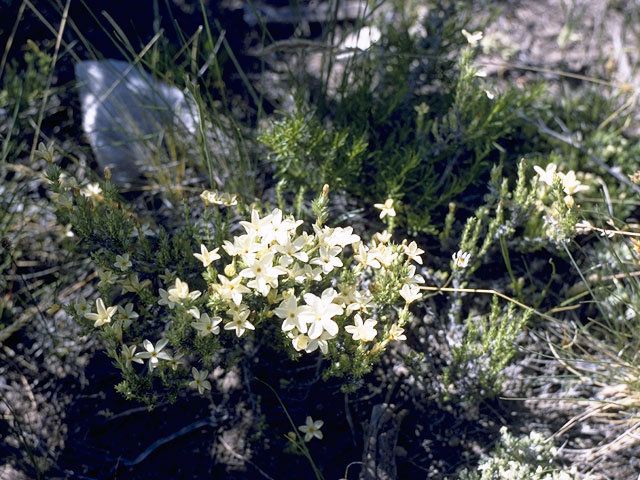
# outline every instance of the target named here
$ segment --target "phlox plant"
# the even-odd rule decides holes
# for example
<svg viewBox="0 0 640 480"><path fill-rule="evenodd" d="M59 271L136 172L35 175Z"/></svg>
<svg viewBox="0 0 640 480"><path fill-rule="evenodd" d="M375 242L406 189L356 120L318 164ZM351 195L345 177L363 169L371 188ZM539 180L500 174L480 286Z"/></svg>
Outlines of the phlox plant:
<svg viewBox="0 0 640 480"><path fill-rule="evenodd" d="M59 214L71 223L85 243L91 246L93 260L99 267L99 297L91 301L81 301L66 308L69 313L103 339L108 354L122 372L123 382L116 388L126 396L153 404L163 395L173 400L181 389L193 388L203 393L212 387L206 376L217 365L225 367L240 360L257 337L291 358L321 354L326 360L325 376L346 377L345 391L356 387L354 381L365 375L390 342L406 339L403 328L410 319L409 305L421 297L419 284L425 281L415 270L423 252L414 242L394 243L387 231L375 234L368 243L352 232L354 228L327 226L328 185L312 205L317 220L310 226L277 208L265 214L253 208L245 220L230 222L242 210L234 196L205 191L201 196L206 205L198 219L192 219L188 228L172 235L161 229L157 232L137 226L107 180L101 188L66 190L53 178L56 195L76 204L74 208L63 207ZM224 228L235 232L234 237L219 231ZM161 265L150 269L153 260ZM164 269L164 274L150 274Z"/></svg>

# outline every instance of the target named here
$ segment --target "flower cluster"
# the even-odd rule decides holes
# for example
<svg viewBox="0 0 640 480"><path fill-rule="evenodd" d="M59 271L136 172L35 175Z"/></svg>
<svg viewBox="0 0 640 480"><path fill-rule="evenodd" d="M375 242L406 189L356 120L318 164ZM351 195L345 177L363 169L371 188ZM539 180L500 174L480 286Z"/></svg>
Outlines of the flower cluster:
<svg viewBox="0 0 640 480"><path fill-rule="evenodd" d="M577 193L588 190L589 186L581 184L573 170L566 173L558 172L556 163L549 163L544 170L538 166L534 166L541 185L541 198L538 202L538 209L544 213L544 219L547 226L546 232L549 237L558 240L563 240L575 234L578 220L576 212L577 208L574 197ZM544 201L547 196L552 200L548 206Z"/></svg>
<svg viewBox="0 0 640 480"><path fill-rule="evenodd" d="M406 305L421 298L417 284L424 282L410 261L421 263L421 250L414 244L393 245L387 233L378 234L371 245L365 245L351 227L344 228L313 225L313 232L297 232L303 222L284 215L281 210L276 209L262 218L255 209L251 214L251 220L239 222L245 232L222 245L227 263L209 286L208 305L213 308L211 312L198 315L199 321L192 324L199 334L220 333L218 325L240 337L261 323L279 320L281 331L296 351L313 352L318 349L326 355L331 341L344 331L356 342L366 343L374 341L381 333L376 327L380 320L375 294L379 287L375 282L376 274L385 275L402 270L403 278L397 282L396 297L402 297ZM174 290L160 290L161 303L170 307L181 300L196 297L201 292L191 292L178 278ZM212 253L202 244L200 254L194 254L207 267L214 261L222 258L215 249ZM396 339L402 335L401 326L396 325L393 331ZM392 325L385 325L388 337ZM351 258L344 258L348 249Z"/></svg>
<svg viewBox="0 0 640 480"><path fill-rule="evenodd" d="M575 203L573 196L577 193L583 191L588 190L589 186L581 184L580 180L577 180L575 171L571 170L565 174L557 171L557 165L554 163L549 163L545 169L543 169L539 166L534 166L534 169L539 176L539 180L549 187L553 187L555 181L560 180L564 194L563 200L567 208L572 209Z"/></svg>
<svg viewBox="0 0 640 480"><path fill-rule="evenodd" d="M315 223L307 225L277 208L264 214L252 209L249 217L228 228L238 233L212 246L210 236L203 236L197 252L188 242L182 269L165 268L164 274L156 275L162 283L156 291L153 278L138 268L144 261L134 247L126 252L109 252L98 271L102 298L97 299L94 312L86 301L72 306L74 314L91 322L107 342L108 353L120 367L126 380L121 387L124 394L141 398L158 384L145 382L134 364L144 364L148 375L167 386L174 381L203 393L212 388L207 378L213 356L219 352L221 359L241 352L254 333L278 339L291 357L318 352L328 358L329 374L357 378L365 374L389 342L406 340L405 327L410 318L409 306L422 298L420 285L425 280L416 271L424 253L415 242L394 243L390 232L378 232L367 243L349 227L332 227L325 225L326 209L313 207L318 217ZM209 207L230 209L236 200L232 196L205 191L202 196ZM122 305L107 306L105 302L119 285L126 299ZM392 200L380 206L387 217L394 215ZM324 192L317 202L326 206L327 196ZM193 275L200 269L202 279Z"/></svg>

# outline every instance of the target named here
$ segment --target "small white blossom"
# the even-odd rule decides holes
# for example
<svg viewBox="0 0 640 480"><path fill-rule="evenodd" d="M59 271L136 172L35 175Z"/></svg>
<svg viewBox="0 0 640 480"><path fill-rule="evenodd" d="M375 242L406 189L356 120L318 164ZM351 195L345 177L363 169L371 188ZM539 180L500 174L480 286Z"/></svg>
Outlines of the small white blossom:
<svg viewBox="0 0 640 480"><path fill-rule="evenodd" d="M368 342L374 340L377 334L375 327L378 321L371 319L367 319L365 322L360 315L357 313L354 317L354 325L347 325L344 330L352 335L353 340L359 340L363 342Z"/></svg>
<svg viewBox="0 0 640 480"><path fill-rule="evenodd" d="M319 439L323 439L323 435L320 430L324 423L322 420L318 420L314 421L311 416L307 416L305 420L306 424L298 427L299 430L305 434L304 440L307 442L311 441L314 437Z"/></svg>
<svg viewBox="0 0 640 480"><path fill-rule="evenodd" d="M126 279L121 282L122 288L122 293L139 293L146 288L150 287L151 283L149 279L147 279L142 282L140 282L137 274L132 274Z"/></svg>
<svg viewBox="0 0 640 480"><path fill-rule="evenodd" d="M269 253L258 259L244 258L248 267L239 272L239 276L251 279L247 284L247 286L256 290L264 296L268 295L271 288L276 288L278 284L278 276L287 273L280 267L273 265L274 253Z"/></svg>
<svg viewBox="0 0 640 480"><path fill-rule="evenodd" d="M128 303L125 307L119 306L117 307L118 311L118 318L122 319L125 323L125 326L128 327L131 323L131 322L139 317L139 314L133 310L134 305L132 303Z"/></svg>
<svg viewBox="0 0 640 480"><path fill-rule="evenodd" d="M354 259L363 265L371 267L376 269L381 267L380 263L375 257L375 255L369 255L369 248L360 241L354 249L357 253L354 255Z"/></svg>
<svg viewBox="0 0 640 480"><path fill-rule="evenodd" d="M126 253L122 255L116 255L116 260L114 264L115 267L120 269L121 271L125 271L129 269L132 265L132 263L130 260L130 254Z"/></svg>
<svg viewBox="0 0 640 480"><path fill-rule="evenodd" d="M380 217L380 219L382 219L386 216L392 217L396 216L396 213L393 207L393 200L392 198L388 198L385 202L384 204L374 204L374 207L381 210Z"/></svg>
<svg viewBox="0 0 640 480"><path fill-rule="evenodd" d="M537 165L532 168L538 173L540 181L544 183L549 186L552 186L554 181L557 169L557 165L553 163L549 163L544 170Z"/></svg>
<svg viewBox="0 0 640 480"><path fill-rule="evenodd" d="M94 327L98 327L111 322L111 318L117 310L117 306L113 306L106 308L104 303L102 299L98 298L96 301L96 305L97 313L84 313L85 318L95 321Z"/></svg>
<svg viewBox="0 0 640 480"><path fill-rule="evenodd" d="M420 249L415 241L413 241L407 245L403 245L405 255L407 256L409 260L415 261L417 263L422 265L423 261L420 255L424 253L424 250Z"/></svg>
<svg viewBox="0 0 640 480"><path fill-rule="evenodd" d="M404 329L399 326L400 325L394 324L393 324L390 329L389 333L388 334L388 339L391 341L395 341L406 340L406 336L404 334Z"/></svg>
<svg viewBox="0 0 640 480"><path fill-rule="evenodd" d="M197 389L200 394L203 394L205 390L211 390L211 383L207 379L208 373L207 369L201 372L199 370L192 366L192 375L194 380L189 383L189 387L192 388Z"/></svg>
<svg viewBox="0 0 640 480"><path fill-rule="evenodd" d="M246 316L242 315L238 316L231 321L225 324L224 327L225 330L235 330L237 337L241 337L245 332L247 330L255 330L254 325L246 319Z"/></svg>
<svg viewBox="0 0 640 480"><path fill-rule="evenodd" d="M87 185L81 189L81 194L87 197L94 199L102 199L102 189L98 183L92 183Z"/></svg>
<svg viewBox="0 0 640 480"><path fill-rule="evenodd" d="M104 270L98 270L98 275L100 279L98 285L100 288L104 288L108 286L108 285L112 285L116 283L119 278L110 270L102 271Z"/></svg>
<svg viewBox="0 0 640 480"><path fill-rule="evenodd" d="M143 360L135 357L135 352L137 348L135 345L128 346L124 343L121 350L121 358L125 365L125 366L130 367L133 361L134 362L142 364Z"/></svg>
<svg viewBox="0 0 640 480"><path fill-rule="evenodd" d="M380 244L384 244L388 243L391 239L392 235L386 230L382 231L384 232L376 232L373 237L373 238L375 242Z"/></svg>
<svg viewBox="0 0 640 480"><path fill-rule="evenodd" d="M325 355L328 353L328 341L336 337L327 333L329 332L324 331L319 338L312 339L308 339L308 342L304 348L305 353L311 353L320 348L321 353Z"/></svg>
<svg viewBox="0 0 640 480"><path fill-rule="evenodd" d="M148 340L144 339L143 345L146 351L137 353L134 358L141 359L148 359L149 363L149 369L152 370L156 367L160 359L167 360L171 360L171 355L167 351L163 351L164 347L167 345L168 341L166 338L158 341L155 346Z"/></svg>
<svg viewBox="0 0 640 480"><path fill-rule="evenodd" d="M222 321L222 317L217 316L210 317L207 313L203 313L197 322L192 322L191 325L198 331L198 335L203 337L212 334L217 335L220 331L220 327L218 326Z"/></svg>
<svg viewBox="0 0 640 480"><path fill-rule="evenodd" d="M326 248L325 246L320 246L318 254L319 256L311 259L309 263L315 265L321 266L323 273L327 274L334 270L334 268L338 268L343 266L342 261L336 256L341 253L341 249L337 247Z"/></svg>
<svg viewBox="0 0 640 480"><path fill-rule="evenodd" d="M589 186L580 184L582 183L578 180L577 180L575 172L572 170L562 175L563 189L565 193L569 196L573 195L578 192L588 190Z"/></svg>
<svg viewBox="0 0 640 480"><path fill-rule="evenodd" d="M165 305L172 310L175 306L176 301L169 298L169 295L167 291L163 289L159 289L159 293L160 299L158 300L158 304L161 305Z"/></svg>
<svg viewBox="0 0 640 480"><path fill-rule="evenodd" d="M201 294L201 292L197 290L190 292L188 284L184 282L177 278L175 281L175 286L167 290L168 296L168 300L174 303L180 303L186 300L194 300L198 298Z"/></svg>
<svg viewBox="0 0 640 480"><path fill-rule="evenodd" d="M339 329L338 325L332 318L343 313L343 308L333 303L333 299L338 295L334 289L330 288L324 290L320 298L312 293L305 293L304 298L307 305L303 306L300 310L299 317L310 326L308 333L310 339L316 339L325 331L331 335L336 335Z"/></svg>
<svg viewBox="0 0 640 480"><path fill-rule="evenodd" d="M221 298L228 301L232 301L237 305L242 304L242 295L245 293L250 293L250 289L241 284L242 277L238 276L230 280L223 275L218 275L218 280L222 283L213 285L214 290L219 294Z"/></svg>
<svg viewBox="0 0 640 480"><path fill-rule="evenodd" d="M75 302L74 307L75 312L81 317L90 312L91 308L90 304L83 298L82 298Z"/></svg>
<svg viewBox="0 0 640 480"><path fill-rule="evenodd" d="M196 258L202 262L204 267L206 268L214 261L221 258L218 252L219 248L215 248L213 251L208 251L207 247L203 244L201 244L201 254L195 253L192 255Z"/></svg>
<svg viewBox="0 0 640 480"><path fill-rule="evenodd" d="M413 284L404 284L399 293L405 301L407 305L415 301L421 299L422 295L419 287Z"/></svg>
<svg viewBox="0 0 640 480"><path fill-rule="evenodd" d="M473 47L477 45L483 37L483 32L481 31L475 31L471 33L464 29L463 28L461 32L466 39L469 45Z"/></svg>
<svg viewBox="0 0 640 480"><path fill-rule="evenodd" d="M285 332L296 329L301 333L307 333L307 326L305 322L301 320L299 316L300 308L297 304L297 300L295 295L291 295L280 303L278 307L274 309L274 313L283 320L281 329Z"/></svg>
<svg viewBox="0 0 640 480"><path fill-rule="evenodd" d="M454 263L454 269L463 269L467 267L469 263L471 257L470 253L460 250L452 255L452 259Z"/></svg>

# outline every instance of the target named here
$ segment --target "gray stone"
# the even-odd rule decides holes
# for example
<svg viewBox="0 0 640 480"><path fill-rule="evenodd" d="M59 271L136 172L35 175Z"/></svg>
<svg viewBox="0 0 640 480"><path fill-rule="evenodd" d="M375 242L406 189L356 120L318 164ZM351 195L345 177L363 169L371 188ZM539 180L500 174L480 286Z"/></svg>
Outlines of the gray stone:
<svg viewBox="0 0 640 480"><path fill-rule="evenodd" d="M148 169L158 165L158 148L167 134L176 134L196 142L195 135L198 125L196 105L191 96L176 88L156 80L150 75L129 63L115 60L85 61L76 64L75 73L79 88L83 118L83 129L101 168L110 167L113 181L117 183L137 183Z"/></svg>

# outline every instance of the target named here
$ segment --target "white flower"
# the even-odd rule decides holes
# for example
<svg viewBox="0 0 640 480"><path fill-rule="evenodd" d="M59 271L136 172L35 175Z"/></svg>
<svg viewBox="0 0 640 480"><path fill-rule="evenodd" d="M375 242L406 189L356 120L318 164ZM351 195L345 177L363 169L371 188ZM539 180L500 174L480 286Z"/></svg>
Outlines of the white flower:
<svg viewBox="0 0 640 480"><path fill-rule="evenodd" d="M421 295L419 287L413 284L404 284L399 293L405 301L407 305L419 299L423 296Z"/></svg>
<svg viewBox="0 0 640 480"><path fill-rule="evenodd" d="M463 28L461 32L467 41L470 46L476 46L483 37L483 32L481 31L475 31L472 33L469 32L464 29Z"/></svg>
<svg viewBox="0 0 640 480"><path fill-rule="evenodd" d="M281 209L274 209L270 216L271 220L270 225L268 225L259 231L263 243L269 244L275 240L277 244L282 245L286 244L290 238L290 232L294 231L303 222L289 219L282 219L283 215Z"/></svg>
<svg viewBox="0 0 640 480"><path fill-rule="evenodd" d="M393 200L392 198L388 198L385 202L384 204L374 204L374 207L381 210L380 217L380 219L382 219L386 216L392 217L396 216L396 213L393 207Z"/></svg>
<svg viewBox="0 0 640 480"><path fill-rule="evenodd" d="M82 298L75 302L74 307L75 312L81 317L90 312L91 307L89 303L83 298Z"/></svg>
<svg viewBox="0 0 640 480"><path fill-rule="evenodd" d="M204 267L206 268L214 261L221 258L217 253L220 248L215 248L213 251L209 252L204 244L201 244L201 254L195 253L192 255L202 262Z"/></svg>
<svg viewBox="0 0 640 480"><path fill-rule="evenodd" d="M344 312L343 308L333 303L333 299L337 296L337 292L331 288L327 288L323 292L320 298L311 293L304 294L304 299L307 305L301 307L299 315L301 319L310 325L308 335L312 340L318 338L325 331L334 337L338 332L339 328L336 322L331 318Z"/></svg>
<svg viewBox="0 0 640 480"><path fill-rule="evenodd" d="M344 228L340 227L336 227L330 230L328 235L325 234L324 243L330 247L339 246L344 248L345 246L354 244L360 241L360 237L353 233L353 228L349 226ZM326 232L326 226L325 229Z"/></svg>
<svg viewBox="0 0 640 480"><path fill-rule="evenodd" d="M91 183L82 188L81 194L87 197L95 199L101 199L102 190L98 183Z"/></svg>
<svg viewBox="0 0 640 480"><path fill-rule="evenodd" d="M155 346L148 340L144 339L143 345L146 351L137 353L135 357L139 359L149 359L149 369L152 370L156 367L160 359L167 360L171 360L171 356L167 351L162 351L169 341L165 338L158 341Z"/></svg>
<svg viewBox="0 0 640 480"><path fill-rule="evenodd" d="M168 295L168 301L175 303L180 303L186 300L194 300L198 298L201 294L201 292L197 290L190 292L189 287L187 283L182 281L177 277L175 281L175 286L167 291Z"/></svg>
<svg viewBox="0 0 640 480"><path fill-rule="evenodd" d="M104 288L115 283L118 278L112 271L108 270L104 271L98 269L98 275L100 279L98 285L100 288Z"/></svg>
<svg viewBox="0 0 640 480"><path fill-rule="evenodd" d="M238 316L231 321L225 324L224 327L225 330L235 330L237 337L241 337L247 329L250 330L256 330L253 324L247 320L248 312L247 310L247 316L243 314Z"/></svg>
<svg viewBox="0 0 640 480"><path fill-rule="evenodd" d="M305 434L304 440L307 442L311 441L314 437L321 440L323 438L323 434L320 430L324 423L322 420L318 420L314 421L311 416L306 416L306 424L298 427L299 430Z"/></svg>
<svg viewBox="0 0 640 480"><path fill-rule="evenodd" d="M222 247L231 256L248 256L264 250L267 247L257 240L259 238L255 232L250 233L235 237L233 243L225 240Z"/></svg>
<svg viewBox="0 0 640 480"><path fill-rule="evenodd" d="M172 310L175 306L175 300L170 299L167 291L163 289L159 289L159 294L160 298L157 303L161 305L165 305Z"/></svg>
<svg viewBox="0 0 640 480"><path fill-rule="evenodd" d="M129 269L132 265L131 261L130 260L130 254L126 253L122 255L116 255L116 260L114 264L115 267L120 269L121 271L125 271Z"/></svg>
<svg viewBox="0 0 640 480"><path fill-rule="evenodd" d="M211 317L206 313L203 313L200 317L198 322L192 322L191 325L198 331L198 335L203 337L212 334L216 335L220 332L220 328L218 325L222 322L222 318L217 316Z"/></svg>
<svg viewBox="0 0 640 480"><path fill-rule="evenodd" d="M260 219L259 214L256 210L252 210L251 215L251 222L245 221L241 221L240 224L245 230L249 234L254 234L262 237L262 232L267 231L270 227L272 215L268 215Z"/></svg>
<svg viewBox="0 0 640 480"><path fill-rule="evenodd" d="M562 175L563 189L565 193L569 196L573 195L578 192L588 190L589 186L580 184L582 183L578 180L577 180L575 172L572 170Z"/></svg>
<svg viewBox="0 0 640 480"><path fill-rule="evenodd" d="M319 348L321 352L325 355L328 353L328 341L336 337L331 335L324 331L321 336L315 339L308 339L307 343L304 349L306 353L311 353Z"/></svg>
<svg viewBox="0 0 640 480"><path fill-rule="evenodd" d="M423 264L422 258L419 256L425 252L418 247L416 242L412 241L409 245L403 245L405 255L411 260L412 260L419 264Z"/></svg>
<svg viewBox="0 0 640 480"><path fill-rule="evenodd" d="M308 345L310 340L308 336L306 334L302 334L294 335L290 332L290 338L292 338L292 344L295 350L298 351L304 350Z"/></svg>
<svg viewBox="0 0 640 480"><path fill-rule="evenodd" d="M353 300L347 307L347 314L357 311L364 313L368 313L369 306L372 306L373 300L373 296L366 292L362 292L358 290L353 292Z"/></svg>
<svg viewBox="0 0 640 480"><path fill-rule="evenodd" d="M88 320L95 320L94 327L98 327L111 322L111 318L117 310L117 306L113 306L106 308L104 303L102 299L98 298L96 301L96 305L97 313L85 313L84 315Z"/></svg>
<svg viewBox="0 0 640 480"><path fill-rule="evenodd" d="M126 344L123 344L121 352L121 358L127 367L131 366L132 362L141 363L142 365L143 360L139 358L135 358L135 352L137 348L134 344L128 347Z"/></svg>
<svg viewBox="0 0 640 480"><path fill-rule="evenodd" d="M390 330L388 334L388 339L391 341L395 341L406 340L406 336L404 334L404 329L402 328L397 324L393 324L390 329Z"/></svg>
<svg viewBox="0 0 640 480"><path fill-rule="evenodd" d="M369 254L380 262L384 267L388 268L391 264L398 256L397 251L396 253L391 245L385 246L384 244L380 244L374 248L369 251Z"/></svg>
<svg viewBox="0 0 640 480"><path fill-rule="evenodd" d="M278 307L274 309L274 313L283 320L281 329L285 332L292 330L295 328L301 333L307 333L307 324L299 318L300 307L298 307L295 295L291 295L280 303Z"/></svg>
<svg viewBox="0 0 640 480"><path fill-rule="evenodd" d="M220 194L219 192L204 190L200 196L206 205L214 204L228 206L232 206L237 204L237 195L233 195L225 192Z"/></svg>
<svg viewBox="0 0 640 480"><path fill-rule="evenodd" d="M337 256L341 251L340 247L335 247L327 248L323 246L320 246L319 251L319 256L311 259L309 263L316 265L321 265L323 273L327 274L331 272L334 268L343 266L342 262Z"/></svg>
<svg viewBox="0 0 640 480"><path fill-rule="evenodd" d="M382 231L384 232L376 232L373 237L374 241L381 244L385 244L389 242L391 239L392 235L386 230Z"/></svg>
<svg viewBox="0 0 640 480"><path fill-rule="evenodd" d="M549 163L544 171L540 166L534 166L534 170L538 173L540 181L544 182L547 186L552 186L556 175L557 165L553 163Z"/></svg>
<svg viewBox="0 0 640 480"><path fill-rule="evenodd" d="M189 383L189 387L197 389L200 394L203 394L205 390L211 390L211 383L207 379L208 373L207 369L201 372L193 366L192 368L192 375L194 380Z"/></svg>
<svg viewBox="0 0 640 480"><path fill-rule="evenodd" d="M168 360L167 359L167 364L172 370L176 371L179 367L181 365L185 362L181 359L185 356L181 352L174 355Z"/></svg>
<svg viewBox="0 0 640 480"><path fill-rule="evenodd" d="M131 321L139 317L138 313L132 310L134 306L132 303L128 303L124 308L120 306L117 307L118 311L118 317L124 321L127 326L131 323Z"/></svg>
<svg viewBox="0 0 640 480"><path fill-rule="evenodd" d="M406 280L405 278L406 283L411 284L420 284L425 283L425 281L421 274L416 274L416 269L415 265L409 265Z"/></svg>
<svg viewBox="0 0 640 480"><path fill-rule="evenodd" d="M294 262L294 258L304 263L309 262L308 254L302 250L306 243L306 239L301 236L294 239L289 239L284 243L275 247L276 252L283 254L280 260L280 266L286 267Z"/></svg>
<svg viewBox="0 0 640 480"><path fill-rule="evenodd" d="M241 304L237 305L233 302L230 306L228 311L231 315L234 320L243 321L248 318L250 314L250 310L245 304Z"/></svg>
<svg viewBox="0 0 640 480"><path fill-rule="evenodd" d="M322 267L313 268L310 264L305 264L295 277L295 279L298 283L302 283L306 280L318 282L322 279Z"/></svg>
<svg viewBox="0 0 640 480"><path fill-rule="evenodd" d="M471 257L470 253L459 250L451 256L453 260L455 269L463 269L467 267L469 263Z"/></svg>
<svg viewBox="0 0 640 480"><path fill-rule="evenodd" d="M214 290L219 294L222 299L229 301L233 301L236 305L240 305L242 302L242 294L251 292L246 286L241 284L242 278L238 276L230 280L223 275L218 275L218 280L222 283L213 285Z"/></svg>
<svg viewBox="0 0 640 480"><path fill-rule="evenodd" d="M358 252L354 255L354 259L360 263L365 266L369 266L376 269L381 267L380 262L376 259L374 255L369 255L369 248L360 241L354 249L354 250Z"/></svg>
<svg viewBox="0 0 640 480"><path fill-rule="evenodd" d="M349 325L345 327L345 331L352 335L353 340L360 340L364 342L368 342L373 340L376 336L377 332L375 328L377 321L372 319L367 319L364 323L362 318L358 313L354 317L354 325Z"/></svg>
<svg viewBox="0 0 640 480"><path fill-rule="evenodd" d="M247 268L243 269L239 274L240 277L248 278L252 279L246 285L260 292L264 296L268 296L270 288L276 288L278 284L277 276L287 273L281 268L273 265L274 253L268 253L259 259L245 258Z"/></svg>
<svg viewBox="0 0 640 480"><path fill-rule="evenodd" d="M151 284L150 280L147 279L142 282L140 282L137 274L132 274L126 279L122 281L122 293L140 293L143 289L148 288Z"/></svg>

